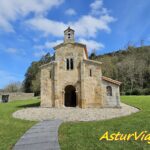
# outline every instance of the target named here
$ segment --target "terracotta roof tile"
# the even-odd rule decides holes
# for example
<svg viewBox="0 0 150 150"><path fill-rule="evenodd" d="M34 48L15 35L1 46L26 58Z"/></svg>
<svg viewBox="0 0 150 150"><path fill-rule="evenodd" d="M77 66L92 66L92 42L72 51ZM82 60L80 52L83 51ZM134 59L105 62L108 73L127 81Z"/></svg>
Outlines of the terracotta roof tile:
<svg viewBox="0 0 150 150"><path fill-rule="evenodd" d="M119 85L121 85L121 82L120 82L116 80L114 80L110 78L103 76L102 75L102 79L109 82Z"/></svg>

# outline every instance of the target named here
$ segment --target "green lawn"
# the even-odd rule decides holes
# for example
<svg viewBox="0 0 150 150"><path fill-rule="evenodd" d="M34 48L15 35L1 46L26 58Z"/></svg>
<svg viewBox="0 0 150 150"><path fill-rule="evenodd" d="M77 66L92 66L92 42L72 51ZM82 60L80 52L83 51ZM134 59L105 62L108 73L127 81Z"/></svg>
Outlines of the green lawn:
<svg viewBox="0 0 150 150"><path fill-rule="evenodd" d="M141 109L140 113L133 114L129 116L125 117L118 118L105 121L85 122L81 122L75 123L71 122L62 124L59 130L59 140L61 145L61 149L64 150L111 150L128 149L135 150L133 149L140 150L146 150L150 149L150 143L149 145L145 142L136 141L122 142L118 142L99 141L100 136L106 131L108 131L111 133L119 131L123 133L131 133L136 131L139 132L146 130L150 132L150 96L126 96L122 97L122 102L132 105ZM12 118L12 113L19 109L26 107L39 106L39 100L29 100L25 101L16 101L4 104L0 103L0 150L10 150L17 141L25 132L29 128L37 122L25 121L21 120Z"/></svg>
<svg viewBox="0 0 150 150"><path fill-rule="evenodd" d="M99 141L99 138L107 131L109 131L109 133L118 132L118 131L122 133L132 133L136 131L139 133L139 132L144 131L148 131L150 134L150 96L123 96L121 98L124 103L137 107L141 109L141 111L135 114L133 114L129 116L113 119L104 121L86 122L77 122L75 123L71 122L67 123L63 123L59 129L59 140L61 147L62 150L146 150L150 149L150 144L147 144L147 142L137 141L132 140L127 142L128 141Z"/></svg>
<svg viewBox="0 0 150 150"><path fill-rule="evenodd" d="M17 101L6 103L0 103L0 150L10 150L17 141L25 132L28 129L33 125L37 122L25 121L17 119L15 119L12 117L12 113L19 109L26 107L36 106L39 105L39 100L27 100L25 101Z"/></svg>

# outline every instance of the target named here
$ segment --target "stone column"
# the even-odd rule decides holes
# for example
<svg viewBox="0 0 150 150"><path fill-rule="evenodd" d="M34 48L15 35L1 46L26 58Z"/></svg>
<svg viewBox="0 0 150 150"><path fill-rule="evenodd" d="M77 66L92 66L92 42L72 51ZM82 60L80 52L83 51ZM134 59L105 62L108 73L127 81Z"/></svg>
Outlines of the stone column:
<svg viewBox="0 0 150 150"><path fill-rule="evenodd" d="M66 91L62 90L62 107L65 107L65 92Z"/></svg>
<svg viewBox="0 0 150 150"><path fill-rule="evenodd" d="M78 91L77 90L75 91L76 95L76 107L79 107L80 103L79 105L78 93Z"/></svg>
<svg viewBox="0 0 150 150"><path fill-rule="evenodd" d="M85 72L85 64L82 60L81 65L81 107L83 108L87 107L84 105L86 104L85 95L85 82L84 84L85 80L84 82L85 78L84 76Z"/></svg>
<svg viewBox="0 0 150 150"><path fill-rule="evenodd" d="M60 96L59 89L59 64L58 60L56 64L55 62L55 67L54 71L55 69L54 74L54 103L55 107L59 108L60 106L60 98L59 94Z"/></svg>
<svg viewBox="0 0 150 150"><path fill-rule="evenodd" d="M118 86L118 91L116 93L116 100L117 106L115 107L120 108L121 108L120 103L120 90Z"/></svg>

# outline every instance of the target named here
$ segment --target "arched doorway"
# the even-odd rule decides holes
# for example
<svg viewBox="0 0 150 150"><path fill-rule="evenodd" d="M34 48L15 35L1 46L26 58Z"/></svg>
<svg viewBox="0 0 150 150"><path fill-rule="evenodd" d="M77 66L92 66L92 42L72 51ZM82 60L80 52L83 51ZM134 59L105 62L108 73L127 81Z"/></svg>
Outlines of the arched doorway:
<svg viewBox="0 0 150 150"><path fill-rule="evenodd" d="M65 87L65 106L68 107L76 107L76 91L75 93L76 90L74 86L70 85L69 85Z"/></svg>

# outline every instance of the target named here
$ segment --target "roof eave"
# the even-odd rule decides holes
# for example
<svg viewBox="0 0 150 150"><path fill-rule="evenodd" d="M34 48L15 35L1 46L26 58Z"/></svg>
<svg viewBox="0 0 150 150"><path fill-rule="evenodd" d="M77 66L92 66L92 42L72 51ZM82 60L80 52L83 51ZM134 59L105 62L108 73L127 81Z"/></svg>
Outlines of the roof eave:
<svg viewBox="0 0 150 150"><path fill-rule="evenodd" d="M102 79L108 82L111 82L112 83L120 86L122 83L122 82L115 80L112 79L104 76L102 76Z"/></svg>

